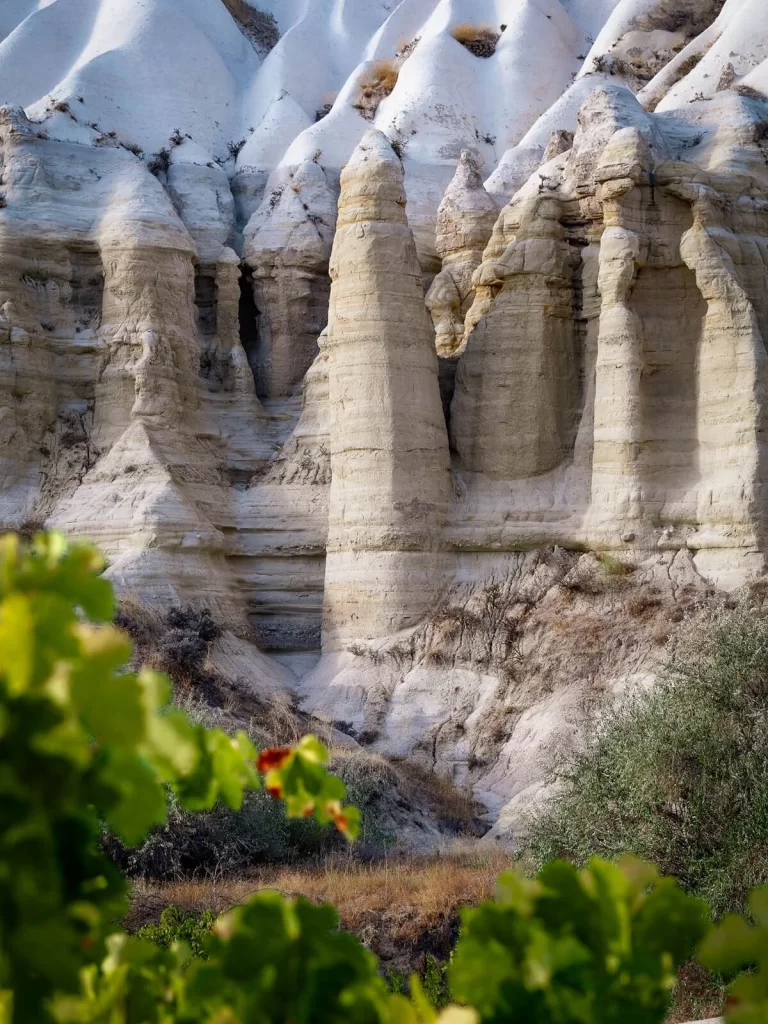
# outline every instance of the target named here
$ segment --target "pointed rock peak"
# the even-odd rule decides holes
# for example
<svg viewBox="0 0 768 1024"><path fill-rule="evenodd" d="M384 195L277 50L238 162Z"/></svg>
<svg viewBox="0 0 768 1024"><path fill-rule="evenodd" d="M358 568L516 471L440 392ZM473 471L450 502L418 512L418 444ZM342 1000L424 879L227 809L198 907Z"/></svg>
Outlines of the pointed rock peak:
<svg viewBox="0 0 768 1024"><path fill-rule="evenodd" d="M667 155L665 142L654 125L651 117L628 88L607 85L596 89L591 93L578 113L578 126L565 174L573 189L578 193L585 193L593 187L595 172L605 148L616 133L626 129L634 129L633 138L637 135L643 138L652 151L662 158Z"/></svg>
<svg viewBox="0 0 768 1024"><path fill-rule="evenodd" d="M484 162L481 156L473 151L463 150L454 175L445 192L438 216L447 211L496 211L496 204L484 186L481 174Z"/></svg>
<svg viewBox="0 0 768 1024"><path fill-rule="evenodd" d="M21 106L7 105L0 105L0 133L4 134L21 135L30 135L34 134L32 124L27 117L25 111Z"/></svg>
<svg viewBox="0 0 768 1024"><path fill-rule="evenodd" d="M284 253L298 247L304 251L302 262L321 261L328 258L335 226L337 197L328 182L323 168L313 161L304 161L294 169L282 168L270 178L261 204L251 217L244 231L244 253L250 265L255 266L266 258L272 263L276 253L282 252L281 262L295 263L295 254L287 261Z"/></svg>
<svg viewBox="0 0 768 1024"><path fill-rule="evenodd" d="M475 189L483 186L481 172L484 166L484 159L480 154L474 151L463 149L461 153L455 174L451 184L465 185L465 187Z"/></svg>
<svg viewBox="0 0 768 1024"><path fill-rule="evenodd" d="M381 164L390 166L397 171L398 175L402 177L402 165L388 137L382 132L376 129L369 129L365 134L353 153L346 169L352 169L364 164Z"/></svg>
<svg viewBox="0 0 768 1024"><path fill-rule="evenodd" d="M627 87L606 85L591 92L578 113L578 125L573 144L574 151L588 145L593 149L596 138L604 145L615 132L625 127L635 127L649 139L654 135L650 116L631 91Z"/></svg>
<svg viewBox="0 0 768 1024"><path fill-rule="evenodd" d="M563 129L555 129L550 134L550 138L542 159L542 163L546 164L560 155L567 152L573 147L574 139L574 133Z"/></svg>
<svg viewBox="0 0 768 1024"><path fill-rule="evenodd" d="M341 192L339 200L339 228L349 221L369 220L391 222L406 222L405 208L406 204L403 168L386 135L377 130L368 130L341 174Z"/></svg>
<svg viewBox="0 0 768 1024"><path fill-rule="evenodd" d="M305 160L297 167L293 173L293 183L300 188L305 187L309 187L318 188L324 190L329 190L326 175L324 169L317 163L311 160Z"/></svg>

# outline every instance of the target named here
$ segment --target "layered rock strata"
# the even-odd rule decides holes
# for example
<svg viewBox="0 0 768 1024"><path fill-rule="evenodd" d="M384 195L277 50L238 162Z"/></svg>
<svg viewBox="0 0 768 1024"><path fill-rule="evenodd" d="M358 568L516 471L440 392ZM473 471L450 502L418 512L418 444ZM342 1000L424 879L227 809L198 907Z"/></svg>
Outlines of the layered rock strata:
<svg viewBox="0 0 768 1024"><path fill-rule="evenodd" d="M499 213L496 203L484 189L481 175L482 161L475 153L463 150L455 174L445 193L437 213L435 246L442 265L425 298L435 329L435 343L438 356L448 358L455 356L464 343L464 321L475 295L473 276L481 262Z"/></svg>
<svg viewBox="0 0 768 1024"><path fill-rule="evenodd" d="M331 482L325 588L324 643L331 647L356 636L372 637L395 632L418 621L430 607L444 562L440 533L450 497L448 442L438 383L437 360L425 305L415 244L406 217L402 165L384 134L369 130L342 174L338 221L331 262L332 283L327 341L331 419Z"/></svg>
<svg viewBox="0 0 768 1024"><path fill-rule="evenodd" d="M330 186L321 167L309 160L274 183L244 231L244 257L250 271L257 317L255 328L256 335L249 347L249 360L253 369L258 393L269 398L284 396L301 383L317 352L317 338L327 325L330 284L328 268L336 223L337 196Z"/></svg>
<svg viewBox="0 0 768 1024"><path fill-rule="evenodd" d="M0 9L0 100L21 103L0 117L0 524L30 530L44 522L100 542L121 593L153 605L206 604L229 627L211 655L244 690L300 687L312 709L351 724L360 740L440 771L479 793L508 830L547 774L542 752L567 747L605 695L653 674L655 638L692 593L700 603L764 570L768 285L768 13L764 0L607 0L603 3L504 0L262 1L271 35L251 43L219 0L92 0L73 21L70 5L13 3ZM481 59L455 41L456 21L499 21L496 51ZM366 73L384 63L390 90L365 119L357 108ZM588 646L597 603L599 649L591 662L572 655ZM474 156L483 156L491 174L483 187Z"/></svg>

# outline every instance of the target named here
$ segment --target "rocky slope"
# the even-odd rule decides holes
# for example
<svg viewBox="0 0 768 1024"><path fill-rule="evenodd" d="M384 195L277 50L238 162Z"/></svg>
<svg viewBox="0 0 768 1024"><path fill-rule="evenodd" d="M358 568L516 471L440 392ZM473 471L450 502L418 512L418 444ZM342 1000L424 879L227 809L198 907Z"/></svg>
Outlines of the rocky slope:
<svg viewBox="0 0 768 1024"><path fill-rule="evenodd" d="M520 813L545 789L551 755L574 741L607 694L652 676L661 641L675 618L765 570L768 307L768 9L761 0L60 0L6 0L0 12L0 469L0 524L30 529L42 522L99 542L122 594L153 606L206 605L230 627L211 648L216 671L252 690L294 692L311 712L342 724L358 741L446 774L487 802L497 836L514 834Z"/></svg>

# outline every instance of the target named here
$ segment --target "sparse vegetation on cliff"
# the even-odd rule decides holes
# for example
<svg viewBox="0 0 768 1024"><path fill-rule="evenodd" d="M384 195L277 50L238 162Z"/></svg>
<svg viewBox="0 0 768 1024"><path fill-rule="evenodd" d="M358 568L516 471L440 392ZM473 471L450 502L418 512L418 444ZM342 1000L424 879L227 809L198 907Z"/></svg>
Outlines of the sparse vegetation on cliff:
<svg viewBox="0 0 768 1024"><path fill-rule="evenodd" d="M395 61L384 59L375 61L362 75L358 83L359 94L354 106L366 120L372 121L381 102L392 93L397 83L399 75L399 68Z"/></svg>
<svg viewBox="0 0 768 1024"><path fill-rule="evenodd" d="M272 14L257 10L244 0L224 0L225 5L245 36L251 41L257 51L265 55L276 45L280 38L278 26Z"/></svg>
<svg viewBox="0 0 768 1024"><path fill-rule="evenodd" d="M495 53L500 34L492 25L484 24L478 26L464 22L452 26L451 31L452 37L476 57L485 58L491 57Z"/></svg>
<svg viewBox="0 0 768 1024"><path fill-rule="evenodd" d="M529 839L538 863L559 855L582 863L593 854L612 857L627 851L653 860L675 875L688 890L706 898L717 914L743 909L749 888L768 879L768 620L739 609L722 613L706 624L684 628L671 648L669 662L655 688L628 697L602 718L589 745L561 770L562 792L548 809L532 821Z"/></svg>

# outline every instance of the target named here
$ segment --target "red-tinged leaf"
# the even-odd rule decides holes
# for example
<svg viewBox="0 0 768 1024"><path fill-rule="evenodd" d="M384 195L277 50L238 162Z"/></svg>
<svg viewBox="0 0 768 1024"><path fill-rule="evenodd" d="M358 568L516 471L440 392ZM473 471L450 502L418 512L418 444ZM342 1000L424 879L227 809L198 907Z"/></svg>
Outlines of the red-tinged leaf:
<svg viewBox="0 0 768 1024"><path fill-rule="evenodd" d="M257 767L260 773L264 773L276 769L280 769L290 757L293 750L289 747L273 747L265 750L260 753L257 761Z"/></svg>

